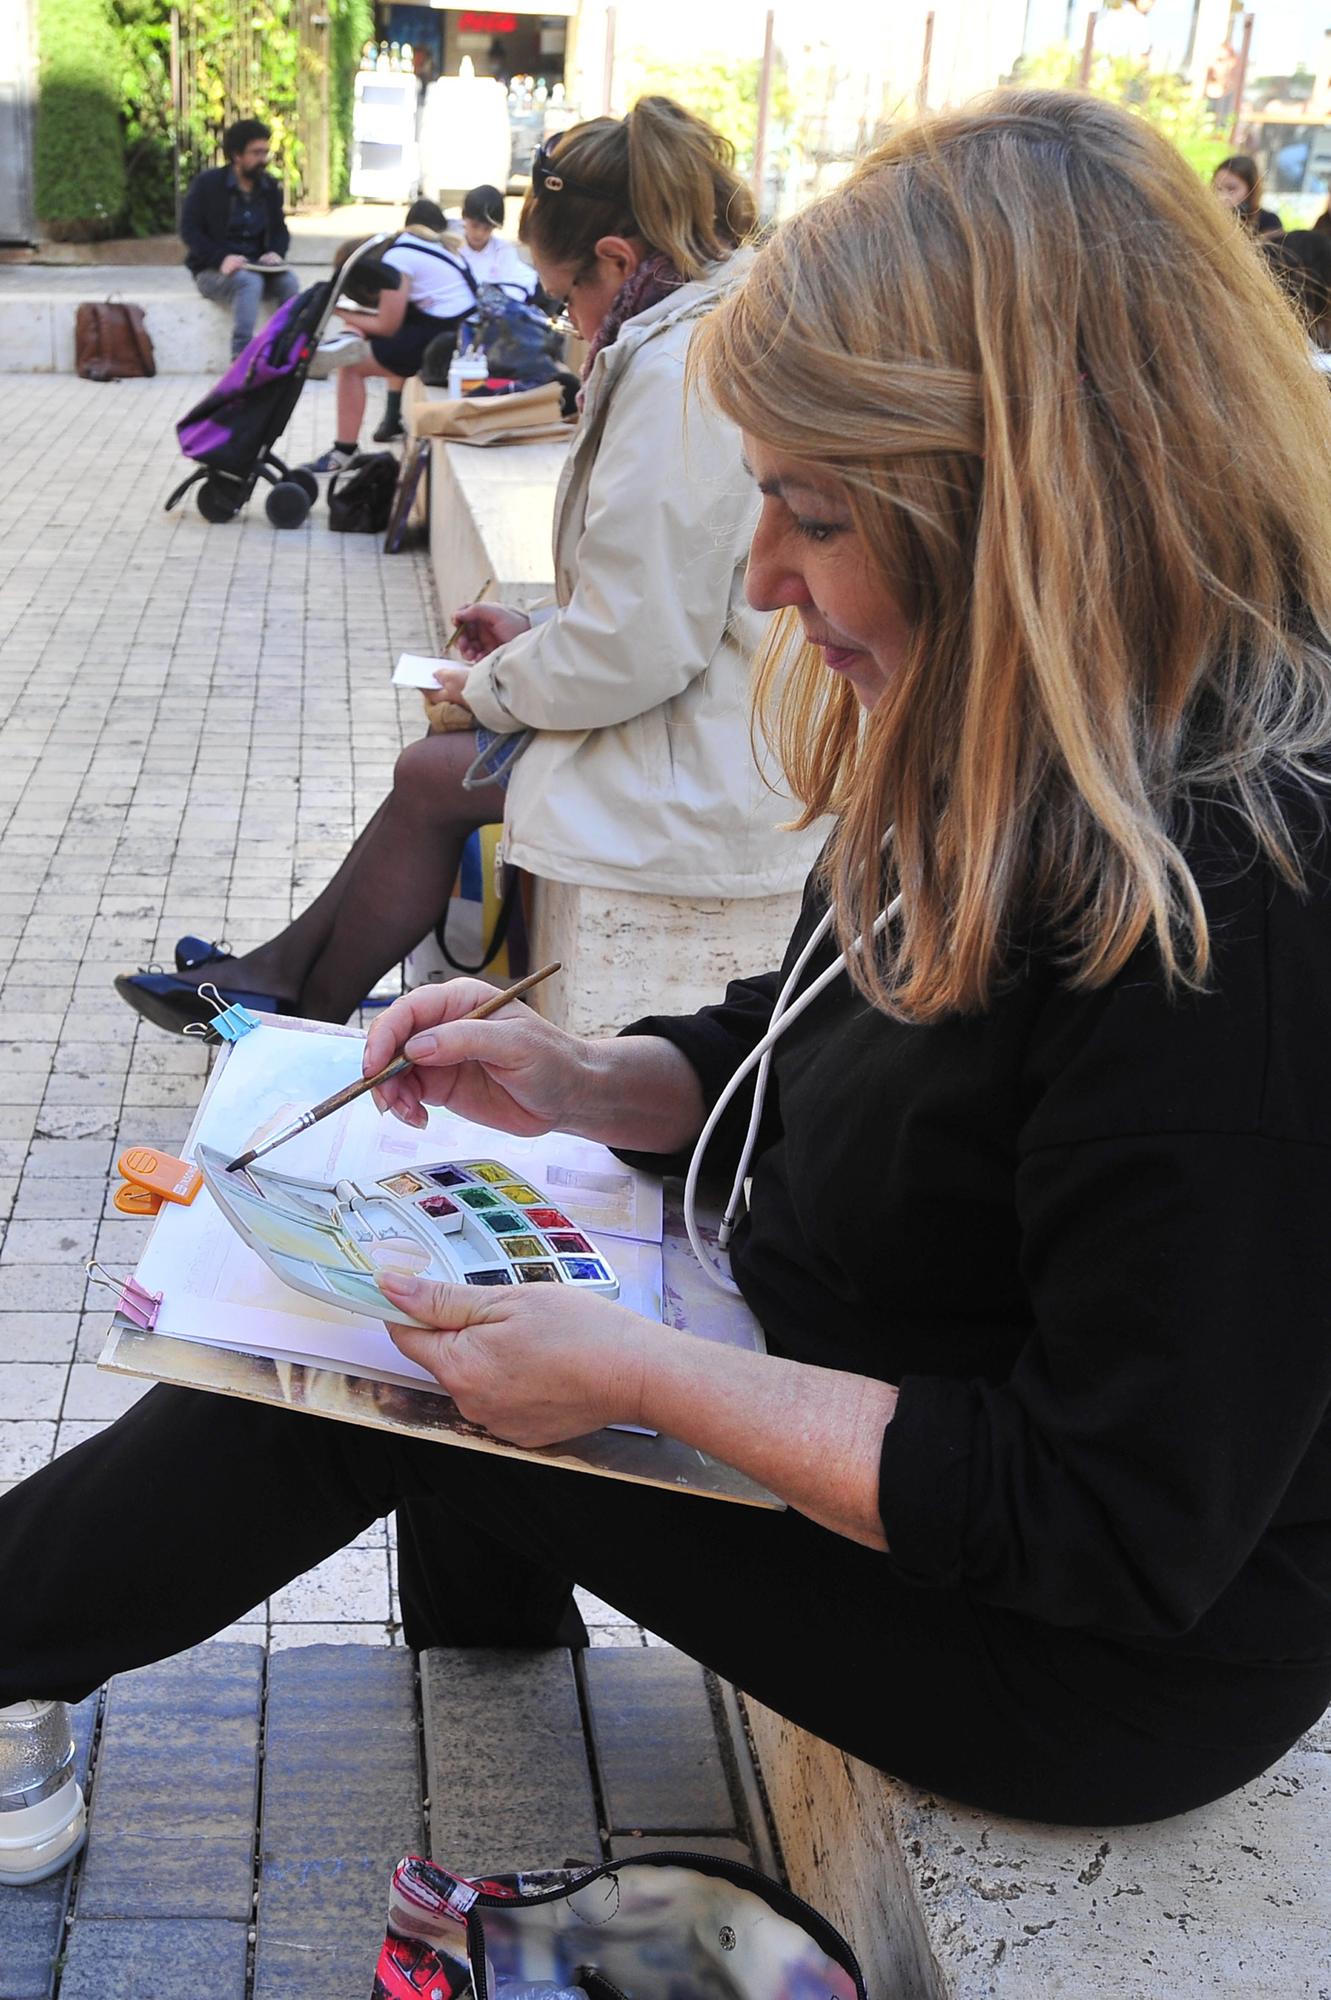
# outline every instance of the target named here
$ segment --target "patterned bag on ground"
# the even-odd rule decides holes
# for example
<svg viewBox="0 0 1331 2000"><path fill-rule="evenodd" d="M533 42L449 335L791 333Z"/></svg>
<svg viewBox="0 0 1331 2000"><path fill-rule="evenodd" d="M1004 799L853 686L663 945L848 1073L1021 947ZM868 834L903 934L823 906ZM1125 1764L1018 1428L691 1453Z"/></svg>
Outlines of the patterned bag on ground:
<svg viewBox="0 0 1331 2000"><path fill-rule="evenodd" d="M417 2000L424 1994L454 2000L676 2000L866 2000L863 1978L849 1946L825 1919L780 1885L741 1864L691 1853L666 1851L592 1869L472 1881L453 1875L416 1856L403 1859L392 1877L387 1938L378 1965L372 2000Z"/></svg>
<svg viewBox="0 0 1331 2000"><path fill-rule="evenodd" d="M331 480L328 492L329 527L335 532L383 534L389 523L400 470L398 459L390 451L357 456Z"/></svg>
<svg viewBox="0 0 1331 2000"><path fill-rule="evenodd" d="M76 373L85 380L106 381L152 377L157 373L154 352L141 307L117 302L81 303L76 310L75 339Z"/></svg>

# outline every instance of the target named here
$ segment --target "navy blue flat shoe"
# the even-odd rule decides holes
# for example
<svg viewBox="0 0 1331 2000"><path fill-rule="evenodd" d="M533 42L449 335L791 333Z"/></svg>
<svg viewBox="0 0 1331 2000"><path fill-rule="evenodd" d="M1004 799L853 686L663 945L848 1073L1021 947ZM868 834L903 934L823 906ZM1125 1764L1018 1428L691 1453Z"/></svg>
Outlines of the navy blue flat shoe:
<svg viewBox="0 0 1331 2000"><path fill-rule="evenodd" d="M168 1032L180 1033L192 1023L211 1024L217 1011L193 984L174 975L162 973L140 973L116 976L114 983L117 993L141 1016ZM227 1004L239 1004L256 1011L289 1015L293 1010L290 1004L274 996L218 987Z"/></svg>
<svg viewBox="0 0 1331 2000"><path fill-rule="evenodd" d="M203 965L230 959L233 955L228 945L221 941L214 942L192 935L185 935L177 941L174 953L176 972L183 973Z"/></svg>

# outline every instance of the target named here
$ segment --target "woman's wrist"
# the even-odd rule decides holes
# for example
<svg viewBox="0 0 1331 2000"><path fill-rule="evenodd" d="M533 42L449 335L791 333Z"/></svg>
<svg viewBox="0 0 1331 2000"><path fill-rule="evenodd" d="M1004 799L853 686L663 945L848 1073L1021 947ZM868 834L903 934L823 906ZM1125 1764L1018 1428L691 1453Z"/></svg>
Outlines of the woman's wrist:
<svg viewBox="0 0 1331 2000"><path fill-rule="evenodd" d="M705 1110L700 1081L688 1059L672 1044L657 1036L629 1036L580 1040L562 1124L565 1129L607 1145L667 1156L691 1144L704 1122Z"/></svg>

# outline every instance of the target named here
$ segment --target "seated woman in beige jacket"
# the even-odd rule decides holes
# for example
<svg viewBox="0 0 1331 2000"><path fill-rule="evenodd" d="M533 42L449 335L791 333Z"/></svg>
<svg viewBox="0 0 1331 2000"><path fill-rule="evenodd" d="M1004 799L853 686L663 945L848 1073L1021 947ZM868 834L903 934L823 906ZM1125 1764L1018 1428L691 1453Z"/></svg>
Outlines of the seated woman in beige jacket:
<svg viewBox="0 0 1331 2000"><path fill-rule="evenodd" d="M647 97L624 120L596 119L570 130L538 156L521 228L545 290L567 299L570 318L592 346L582 413L555 504L556 608L536 621L493 603L462 606L463 652L476 665L444 671L444 694L471 709L479 729L424 737L399 757L393 788L324 892L284 931L239 959L202 955L180 974L123 976L115 983L130 1004L165 1028L211 1017L196 991L201 979L311 1017L340 1022L442 914L470 831L503 819L505 857L544 878L643 892L746 898L797 888L812 859L818 835L777 833L790 803L754 756L748 725L748 668L766 624L744 601L743 571L757 506L735 426L689 390L685 358L697 327L740 278L750 255L737 246L754 221L752 201L719 134L671 101ZM469 789L462 782L481 753L502 776Z"/></svg>

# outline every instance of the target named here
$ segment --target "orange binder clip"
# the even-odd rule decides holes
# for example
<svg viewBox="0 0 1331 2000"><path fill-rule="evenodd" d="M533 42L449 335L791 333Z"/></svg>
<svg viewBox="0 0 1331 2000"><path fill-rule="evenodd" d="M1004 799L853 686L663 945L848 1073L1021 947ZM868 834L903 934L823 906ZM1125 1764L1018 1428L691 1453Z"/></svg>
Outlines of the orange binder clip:
<svg viewBox="0 0 1331 2000"><path fill-rule="evenodd" d="M133 1217L144 1218L155 1216L163 1205L162 1198L145 1187L138 1186L123 1180L113 1196L113 1205L119 1212Z"/></svg>
<svg viewBox="0 0 1331 2000"><path fill-rule="evenodd" d="M202 1184L202 1174L193 1164L151 1148L133 1147L123 1152L117 1163L119 1172L130 1185L164 1201L187 1205L193 1200Z"/></svg>

